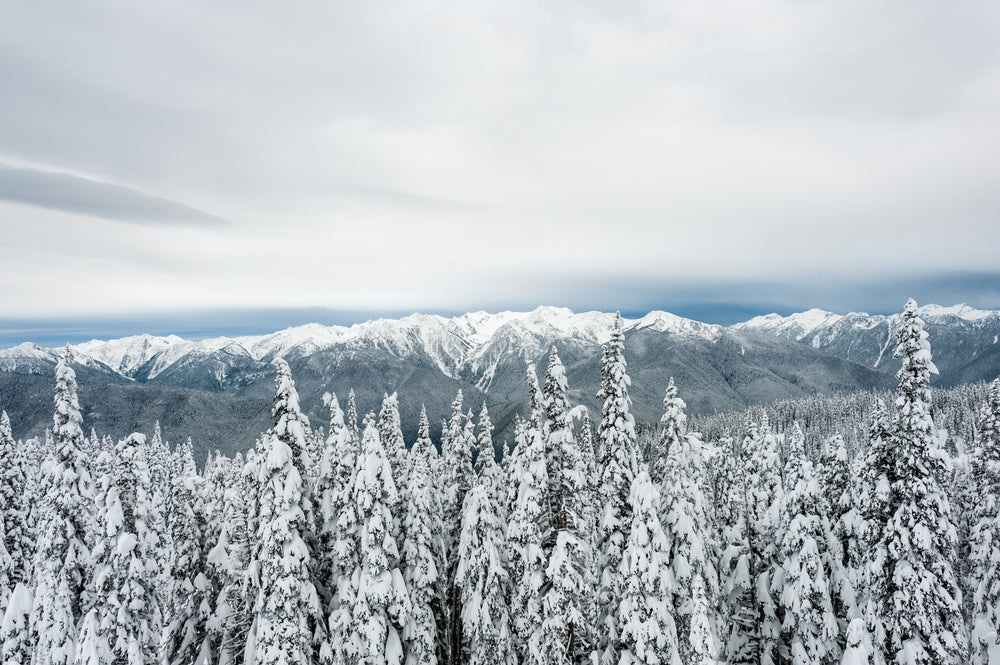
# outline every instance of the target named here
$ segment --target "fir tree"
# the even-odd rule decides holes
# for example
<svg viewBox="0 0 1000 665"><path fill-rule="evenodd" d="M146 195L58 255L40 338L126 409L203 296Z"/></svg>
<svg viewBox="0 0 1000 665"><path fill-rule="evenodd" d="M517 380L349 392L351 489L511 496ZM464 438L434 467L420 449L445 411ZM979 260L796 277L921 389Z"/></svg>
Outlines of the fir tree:
<svg viewBox="0 0 1000 665"><path fill-rule="evenodd" d="M157 561L162 557L158 535L151 527L156 518L152 485L145 453L145 435L133 433L115 447L111 475L102 479L99 510L103 527L93 551L95 566L93 581L96 601L88 619L88 639L81 639L84 647L76 658L89 662L101 662L102 650L107 647L108 663L151 663L155 661L161 636L162 616L157 597L158 575Z"/></svg>
<svg viewBox="0 0 1000 665"><path fill-rule="evenodd" d="M169 521L169 533L172 545L169 568L171 580L171 587L165 614L167 618L163 659L172 665L185 665L214 658L208 627L215 599L214 589L208 577L212 574L207 564L205 542L209 537L200 478L197 473L190 443L179 448L179 468L171 480L172 510Z"/></svg>
<svg viewBox="0 0 1000 665"><path fill-rule="evenodd" d="M463 411L463 395L460 389L452 405L452 411L442 442L442 459L444 478L442 497L444 521L448 528L445 550L447 557L447 608L449 613L446 630L449 658L449 663L459 663L462 651L462 621L457 609L460 605L460 590L455 579L458 561L457 550L461 525L461 510L465 495L472 483L473 473L472 459L475 440L470 431L469 418Z"/></svg>
<svg viewBox="0 0 1000 665"><path fill-rule="evenodd" d="M70 665L75 657L77 631L82 615L84 586L90 577L91 559L87 539L87 516L91 514L92 488L87 462L83 452L84 437L82 432L75 373L70 366L72 356L68 346L56 367L55 412L52 433L53 456L47 460L43 469L43 500L37 525L37 545L34 564L35 588L31 618L31 630L36 639L32 661L34 665Z"/></svg>
<svg viewBox="0 0 1000 665"><path fill-rule="evenodd" d="M399 566L399 555L397 545L391 534L393 519L390 509L398 500L390 466L372 417L365 428L354 491L355 505L359 519L360 533L359 567L355 570L357 595L353 606L353 625L359 663L374 665L397 665L402 662L403 652L399 631L410 621L411 605Z"/></svg>
<svg viewBox="0 0 1000 665"><path fill-rule="evenodd" d="M533 418L521 428L517 449L521 450L520 463L516 469L517 477L513 479L517 486L516 498L507 526L507 541L509 550L511 580L513 588L511 605L518 609L514 614L514 632L516 636L520 663L542 663L547 655L541 649L542 589L545 578L546 560L543 548L543 539L549 528L550 518L546 508L546 493L548 482L544 441L536 420ZM533 373L533 368L529 368L529 378Z"/></svg>
<svg viewBox="0 0 1000 665"><path fill-rule="evenodd" d="M510 614L507 598L510 590L503 545L504 537L504 526L500 519L496 497L490 492L491 486L480 479L468 492L464 501L456 580L461 589L461 610L466 646L466 662L470 665L515 665L517 661L510 624Z"/></svg>
<svg viewBox="0 0 1000 665"><path fill-rule="evenodd" d="M825 518L827 511L811 463L805 458L800 446L794 444L798 436L793 435L790 454L785 466L788 483L794 478L796 484L785 494L783 512L785 521L781 546L783 576L780 599L784 612L782 627L785 645L790 654L790 661L793 665L832 664L839 662L840 652L838 644L839 630L831 598L829 581L824 563L827 549L829 525ZM797 459L799 468L796 472L791 469Z"/></svg>
<svg viewBox="0 0 1000 665"><path fill-rule="evenodd" d="M569 423L568 389L564 367L554 347L551 352L542 396L546 419L543 430L546 455L546 507L549 517L549 532L544 534L543 545L547 563L545 571L545 592L542 602L542 650L552 662L574 662L582 656L586 637L591 631L587 620L588 608L585 598L591 595L585 587L592 561L591 542L581 524L587 486L586 468Z"/></svg>
<svg viewBox="0 0 1000 665"><path fill-rule="evenodd" d="M430 440L426 412L422 409L417 440L409 453L410 469L405 495L404 531L405 535L401 555L403 577L411 602L412 612L402 634L406 647L406 665L436 665L438 644L436 608L438 604L439 569L443 564L440 504L430 476L430 458L433 445Z"/></svg>
<svg viewBox="0 0 1000 665"><path fill-rule="evenodd" d="M619 612L619 600L624 592L619 574L628 529L632 522L630 495L630 488L638 472L638 458L634 419L630 412L629 380L624 354L624 340L621 317L617 314L610 342L605 346L602 361L602 387L597 396L603 400L602 417L598 433L598 465L601 470L601 477L598 489L602 512L599 517L598 536L598 562L601 572L597 599L599 644L595 645L600 665L611 665L618 662L622 648Z"/></svg>
<svg viewBox="0 0 1000 665"><path fill-rule="evenodd" d="M987 665L1000 657L1000 378L991 383L988 401L980 420L979 435L973 458L972 485L976 503L971 515L970 546L970 586L973 590L971 623L972 631L970 661L975 665Z"/></svg>
<svg viewBox="0 0 1000 665"><path fill-rule="evenodd" d="M287 364L277 359L276 393L272 414L274 425L265 437L266 451L260 470L260 507L258 527L260 589L255 608L257 662L266 665L273 663L283 665L312 663L312 635L319 612L319 602L310 574L310 552L305 540L311 525L311 506L303 480L308 463L306 446L308 423L298 406L298 397Z"/></svg>
<svg viewBox="0 0 1000 665"><path fill-rule="evenodd" d="M7 605L0 627L0 661L5 665L30 665L33 651L33 637L31 633L29 620L33 602L31 588L26 583L18 583L14 588Z"/></svg>
<svg viewBox="0 0 1000 665"><path fill-rule="evenodd" d="M621 643L619 665L641 663L645 665L680 664L678 641L671 600L673 595L675 582L669 562L670 544L661 526L659 516L659 495L647 472L643 470L634 478L630 491L630 524L619 572L621 593L618 610Z"/></svg>
<svg viewBox="0 0 1000 665"><path fill-rule="evenodd" d="M889 467L879 470L888 482L888 521L883 524L880 540L885 553L882 573L878 579L884 584L874 589L879 615L885 627L885 638L882 647L887 657L902 665L967 663L967 647L960 607L960 596L952 566L956 541L955 526L951 523L949 502L941 487L947 464L944 453L933 440L934 429L930 411L930 375L937 372L931 359L930 345L912 298L905 306L894 357L902 359L902 366L897 375L899 386L889 440Z"/></svg>
<svg viewBox="0 0 1000 665"><path fill-rule="evenodd" d="M26 501L26 488L28 484L27 461L23 448L15 443L9 419L5 410L0 415L0 523L3 533L0 549L3 554L0 558L0 612L6 610L10 595L17 584L28 581L30 573L30 561L33 543L28 528L30 507Z"/></svg>
<svg viewBox="0 0 1000 665"><path fill-rule="evenodd" d="M856 590L859 586L864 530L858 507L857 484L843 437L836 435L826 442L817 475L830 529L824 566L830 582L834 611L840 625L840 634L845 636L849 621L862 615L858 604Z"/></svg>
<svg viewBox="0 0 1000 665"><path fill-rule="evenodd" d="M715 564L717 551L712 525L712 510L704 491L707 484L707 463L700 435L686 433L684 405L671 379L666 392L660 448L665 453L661 463L661 495L662 523L670 544L670 566L675 582L673 604L675 609L679 652L685 662L703 664L716 662L718 654L718 640L714 608L718 594L718 577Z"/></svg>
<svg viewBox="0 0 1000 665"><path fill-rule="evenodd" d="M664 464L672 446L686 435L687 425L686 404L679 396L673 377L670 377L663 403L664 410L661 419L661 428L657 446L648 451L647 456L651 477L656 481L661 481L664 476Z"/></svg>
<svg viewBox="0 0 1000 665"><path fill-rule="evenodd" d="M261 456L251 448L244 463L239 456L234 460L231 481L224 494L222 515L223 523L218 542L208 555L207 560L220 579L221 587L215 616L210 620L209 629L220 634L220 665L240 665L244 662L247 649L252 646L256 636L254 629L254 609L259 592L259 573L257 537L259 508Z"/></svg>

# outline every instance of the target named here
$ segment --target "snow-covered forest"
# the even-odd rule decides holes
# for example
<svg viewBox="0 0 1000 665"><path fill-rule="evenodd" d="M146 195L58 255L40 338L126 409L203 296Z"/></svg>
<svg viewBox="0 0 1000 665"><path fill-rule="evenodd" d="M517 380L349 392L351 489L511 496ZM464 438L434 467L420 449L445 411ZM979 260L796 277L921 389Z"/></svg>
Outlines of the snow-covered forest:
<svg viewBox="0 0 1000 665"><path fill-rule="evenodd" d="M489 413L455 397L437 449L425 414L414 442L403 438L396 395L386 395L378 412L360 416L353 395L328 395L329 422L317 427L303 415L288 364L277 360L271 428L242 456L213 455L198 469L190 441L172 448L156 430L114 441L83 429L70 350L56 368L54 424L46 440L14 441L6 412L0 420L0 638L3 665L290 665L669 664L1000 663L1000 381L931 394L930 377L936 372L923 323L911 299L897 337L898 391L887 399L871 394L797 400L741 413L687 419L681 385L667 384L658 428L636 428L620 318L603 352L599 414L570 403L565 370L554 347L542 378L530 367L528 413L497 460Z"/></svg>

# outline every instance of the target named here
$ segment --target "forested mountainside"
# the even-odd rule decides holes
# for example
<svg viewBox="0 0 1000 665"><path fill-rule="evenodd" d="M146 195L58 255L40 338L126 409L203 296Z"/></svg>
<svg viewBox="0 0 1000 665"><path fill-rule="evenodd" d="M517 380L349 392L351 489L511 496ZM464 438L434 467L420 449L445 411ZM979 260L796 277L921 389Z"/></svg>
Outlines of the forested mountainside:
<svg viewBox="0 0 1000 665"><path fill-rule="evenodd" d="M550 348L542 381L528 363L525 417L516 416L511 445L496 442L489 407L471 409L461 390L449 406L439 453L423 413L415 437L404 435L396 394L362 417L350 390L326 397L328 416L319 428L303 413L290 364L277 358L269 423L253 447L232 456L213 454L199 471L191 441L170 448L159 431L119 438L85 433L71 349L56 361L54 423L45 437L17 441L5 412L0 419L2 536L0 556L0 639L4 663L339 664L592 663L987 663L1000 650L997 575L1000 552L1000 380L931 394L930 378L936 371L923 321L913 301L907 303L892 349L900 363L895 393L798 398L742 413L687 417L683 381L664 380L658 427L637 432L632 386L624 325L614 318L601 353L596 410L579 405L560 349Z"/></svg>
<svg viewBox="0 0 1000 665"><path fill-rule="evenodd" d="M529 364L544 365L550 348L557 345L566 368L573 401L597 411L602 344L606 343L615 314L546 307L531 312L473 313L451 318L418 314L397 320L377 320L349 327L309 325L254 337L217 338L199 341L143 335L108 341L97 340L72 346L86 424L118 439L159 421L168 439L193 439L199 461L216 448L229 456L251 445L268 423L274 358L288 361L301 394L303 411L314 423L327 419L324 393L355 391L359 409L378 408L384 395L398 393L403 432L409 441L416 437L420 411L426 407L434 442L440 444L440 423L449 417L448 402L459 389L471 405L488 404L499 441L513 440L515 416L526 417L527 388L523 377ZM890 348L901 318L812 311L785 317L762 317L728 328L657 312L623 322L627 359L633 369L634 416L642 424L659 420L659 394L671 376L683 387L690 413L701 415L807 396L892 388L897 365ZM944 386L989 379L1000 374L999 313L930 305L920 308L934 337L940 375L934 385ZM0 352L0 395L17 437L43 436L49 421L45 400L61 350L24 344Z"/></svg>

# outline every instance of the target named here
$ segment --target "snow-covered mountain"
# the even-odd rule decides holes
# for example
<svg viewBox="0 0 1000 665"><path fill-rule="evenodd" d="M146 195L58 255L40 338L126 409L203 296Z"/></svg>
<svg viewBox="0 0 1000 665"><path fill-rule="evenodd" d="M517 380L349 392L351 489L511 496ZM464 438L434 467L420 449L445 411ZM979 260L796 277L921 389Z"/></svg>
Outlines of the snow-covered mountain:
<svg viewBox="0 0 1000 665"><path fill-rule="evenodd" d="M499 363L513 354L527 362L537 358L557 339L562 345L595 346L608 340L615 314L600 312L575 313L566 308L542 307L530 312L474 312L453 318L416 314L400 319L377 319L348 327L308 324L265 335L191 341L175 336L159 337L146 334L111 340L94 340L71 347L78 363L111 372L124 378L148 382L196 362L214 361L220 388L224 388L231 363L267 363L280 356L290 361L333 349L381 349L396 357L423 355L433 360L443 374L454 379L474 377L477 387L488 392ZM664 312L653 312L637 320L624 319L625 330L649 330L713 339L721 335L724 328L686 319ZM46 371L56 360L62 349L45 349L29 343L0 351L0 371Z"/></svg>
<svg viewBox="0 0 1000 665"><path fill-rule="evenodd" d="M572 399L598 413L601 346L610 337L615 315L607 312L574 312L566 308L542 307L530 312L470 313L452 318L418 314L399 319L379 319L347 327L308 324L265 335L196 340L140 335L114 340L95 340L74 346L86 422L122 436L135 429L149 430L157 418L173 441L189 435L223 451L248 446L266 425L273 388L273 359L281 356L290 363L306 413L318 424L326 419L322 393L356 391L359 411L377 410L383 393L398 392L404 431L412 438L421 406L425 404L432 423L447 415L452 396L461 388L467 409L489 405L498 442L510 437L515 414L524 415L527 366L534 363L542 376L550 349L556 346L567 370ZM623 321L632 383L633 411L640 422L655 422L660 414L663 390L673 376L692 413L706 413L812 394L888 388L894 384L891 351L899 318L811 311L786 317L769 314L731 327L707 324L659 311ZM953 307L926 306L920 311L927 321L941 385L995 377L1000 364L1000 313ZM26 343L0 352L0 407L10 412L19 436L41 432L51 421L51 375L60 351Z"/></svg>
<svg viewBox="0 0 1000 665"><path fill-rule="evenodd" d="M814 309L786 316L772 314L757 317L732 326L733 330L752 331L800 342L827 353L883 371L894 373L899 364L892 357L896 334L901 320L901 313L888 316L854 312L843 315ZM940 373L938 385L951 385L971 381L993 379L1000 373L1000 311L976 309L962 304L947 307L931 304L918 308L929 334L935 361Z"/></svg>

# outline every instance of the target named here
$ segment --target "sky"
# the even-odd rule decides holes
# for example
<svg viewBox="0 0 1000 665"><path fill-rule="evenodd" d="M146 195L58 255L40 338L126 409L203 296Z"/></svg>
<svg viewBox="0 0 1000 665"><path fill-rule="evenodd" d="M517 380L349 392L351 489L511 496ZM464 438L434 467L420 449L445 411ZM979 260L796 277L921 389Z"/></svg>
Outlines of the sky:
<svg viewBox="0 0 1000 665"><path fill-rule="evenodd" d="M544 304L639 313L659 308L723 324L774 310L898 311L910 295L920 301L1000 309L1000 4L987 2L738 0L649 2L393 1L375 3L152 0L144 3L16 1L5 5L0 47L0 341L144 332L258 333L310 319L342 324L393 313L528 309Z"/></svg>

